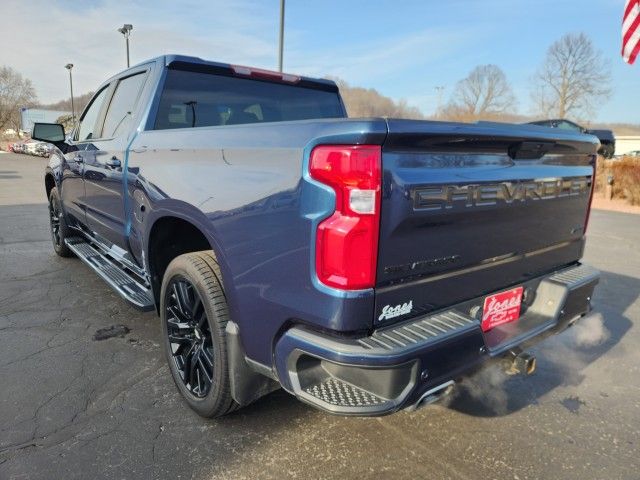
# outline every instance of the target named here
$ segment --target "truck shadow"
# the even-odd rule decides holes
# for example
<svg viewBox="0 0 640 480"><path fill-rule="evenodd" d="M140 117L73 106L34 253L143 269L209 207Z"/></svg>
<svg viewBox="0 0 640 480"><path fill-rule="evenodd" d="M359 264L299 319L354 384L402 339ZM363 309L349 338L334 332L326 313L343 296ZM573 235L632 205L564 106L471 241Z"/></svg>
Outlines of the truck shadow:
<svg viewBox="0 0 640 480"><path fill-rule="evenodd" d="M617 345L632 327L632 321L623 314L636 300L640 293L640 279L608 272L602 270L600 283L596 288L593 312L559 335L547 339L530 350L537 358L537 372L528 377L508 377L498 365L490 366L463 380L449 399L443 403L449 408L468 415L485 417L504 416L538 403L538 399L559 386L575 387L581 384L585 377L584 370ZM580 402L576 396L568 398Z"/></svg>

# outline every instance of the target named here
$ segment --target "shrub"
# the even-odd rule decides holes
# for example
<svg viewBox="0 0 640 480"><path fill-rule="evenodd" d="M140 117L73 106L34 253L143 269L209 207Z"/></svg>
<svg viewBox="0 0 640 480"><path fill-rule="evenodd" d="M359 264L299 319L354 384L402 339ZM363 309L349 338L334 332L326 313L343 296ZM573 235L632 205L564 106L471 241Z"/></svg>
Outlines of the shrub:
<svg viewBox="0 0 640 480"><path fill-rule="evenodd" d="M596 164L595 184L594 191L598 193L604 194L607 182L607 176L611 174L609 169L607 165L608 162L602 156L598 156Z"/></svg>
<svg viewBox="0 0 640 480"><path fill-rule="evenodd" d="M622 159L609 162L610 171L614 178L613 191L614 198L625 198L632 205L640 205L640 157L623 157ZM606 177L602 180L606 181Z"/></svg>

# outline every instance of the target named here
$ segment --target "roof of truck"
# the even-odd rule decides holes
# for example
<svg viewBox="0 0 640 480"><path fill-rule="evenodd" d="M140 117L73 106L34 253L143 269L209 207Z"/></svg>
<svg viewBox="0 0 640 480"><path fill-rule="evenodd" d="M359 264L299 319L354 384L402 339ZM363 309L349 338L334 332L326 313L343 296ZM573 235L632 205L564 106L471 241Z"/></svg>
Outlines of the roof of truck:
<svg viewBox="0 0 640 480"><path fill-rule="evenodd" d="M158 56L138 63L130 68L132 69L148 63L155 62L161 63L166 67L186 66L190 65L202 68L206 70L223 70L229 72L241 68L253 70L265 73L270 73L274 75L283 75L298 78L298 83L302 86L314 86L334 91L338 91L338 87L334 81L322 78L309 77L296 74L290 74L286 72L281 72L266 70L257 67L245 66L214 61L192 56L177 54L165 54L167 55Z"/></svg>

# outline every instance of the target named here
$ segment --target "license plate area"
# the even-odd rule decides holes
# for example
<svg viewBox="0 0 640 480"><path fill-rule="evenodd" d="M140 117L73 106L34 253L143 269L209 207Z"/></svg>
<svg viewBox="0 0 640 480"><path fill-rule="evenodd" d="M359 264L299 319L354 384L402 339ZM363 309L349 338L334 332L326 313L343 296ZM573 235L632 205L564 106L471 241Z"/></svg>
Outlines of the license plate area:
<svg viewBox="0 0 640 480"><path fill-rule="evenodd" d="M481 324L482 332L487 332L498 326L517 321L519 319L524 288L522 286L488 296L484 299L483 314Z"/></svg>

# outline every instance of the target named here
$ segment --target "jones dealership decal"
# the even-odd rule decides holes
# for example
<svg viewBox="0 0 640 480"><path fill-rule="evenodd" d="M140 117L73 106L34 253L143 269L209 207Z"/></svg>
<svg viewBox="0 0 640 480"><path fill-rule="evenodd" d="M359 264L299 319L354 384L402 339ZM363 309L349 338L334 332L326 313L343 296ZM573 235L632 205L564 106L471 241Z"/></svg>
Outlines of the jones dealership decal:
<svg viewBox="0 0 640 480"><path fill-rule="evenodd" d="M378 319L379 321L391 319L396 317L410 313L413 309L413 305L412 301L406 302L408 303L400 304L395 306L387 305L383 307L382 312Z"/></svg>

